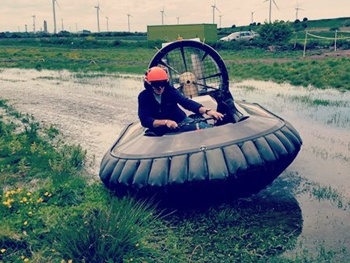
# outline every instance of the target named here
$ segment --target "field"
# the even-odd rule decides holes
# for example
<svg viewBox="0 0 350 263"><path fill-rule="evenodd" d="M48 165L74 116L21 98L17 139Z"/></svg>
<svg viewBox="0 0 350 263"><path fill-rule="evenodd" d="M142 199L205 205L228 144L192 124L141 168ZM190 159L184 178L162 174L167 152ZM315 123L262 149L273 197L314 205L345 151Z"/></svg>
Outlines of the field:
<svg viewBox="0 0 350 263"><path fill-rule="evenodd" d="M39 39L15 40L0 39L0 67L11 68L33 68L39 70L43 69L81 71L117 72L139 74L143 74L147 68L149 62L159 47L156 42L154 46L142 42L116 42L92 38L76 39L70 39L47 40ZM231 42L230 45L221 45L214 46L225 61L229 71L231 81L237 81L245 79L270 80L280 83L289 83L306 87L312 86L319 88L335 88L341 90L350 90L350 80L348 70L350 66L349 53L346 49L335 52L328 50L316 49L308 50L304 59L302 49L296 50L266 49L251 47L246 48Z"/></svg>
<svg viewBox="0 0 350 263"><path fill-rule="evenodd" d="M307 262L347 262L350 254L348 214L350 205L347 170L350 160L348 135L349 125L350 55L347 50L334 51L321 48L309 49L304 59L302 47L296 49L273 47L265 49L242 45L213 45L224 59L229 71L232 90L237 97L257 102L287 117L300 129L304 143L302 152L294 164L272 186L255 196L222 204L199 207L187 210L160 207L151 202L138 202L131 198L118 199L101 184L94 169L100 165L101 153L95 149L107 150L117 134L136 114L135 100L143 74L160 43L147 43L142 40L85 37L81 38L33 39L0 39L0 240L0 263L16 262L51 263L101 262L116 263L134 262L141 263L193 263L272 262L276 263ZM260 82L255 80L270 80L281 84Z"/></svg>

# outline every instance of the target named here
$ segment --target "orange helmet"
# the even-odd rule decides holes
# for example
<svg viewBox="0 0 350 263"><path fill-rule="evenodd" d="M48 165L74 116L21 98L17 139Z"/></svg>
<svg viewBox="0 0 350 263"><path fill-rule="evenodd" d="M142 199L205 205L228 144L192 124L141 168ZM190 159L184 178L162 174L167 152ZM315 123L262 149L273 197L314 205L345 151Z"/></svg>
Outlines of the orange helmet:
<svg viewBox="0 0 350 263"><path fill-rule="evenodd" d="M156 66L149 69L146 74L146 79L148 82L159 81L168 81L169 78L167 74L166 70L160 67L159 67Z"/></svg>

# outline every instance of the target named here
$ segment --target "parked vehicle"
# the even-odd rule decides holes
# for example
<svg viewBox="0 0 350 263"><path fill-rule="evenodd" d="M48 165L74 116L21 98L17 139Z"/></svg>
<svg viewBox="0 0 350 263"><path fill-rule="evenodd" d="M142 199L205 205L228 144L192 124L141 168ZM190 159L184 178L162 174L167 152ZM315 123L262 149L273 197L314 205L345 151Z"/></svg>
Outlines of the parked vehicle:
<svg viewBox="0 0 350 263"><path fill-rule="evenodd" d="M242 31L240 32L236 32L232 33L229 35L220 39L220 41L230 42L233 41L240 41L242 40L251 41L255 38L259 36L259 34L253 31Z"/></svg>

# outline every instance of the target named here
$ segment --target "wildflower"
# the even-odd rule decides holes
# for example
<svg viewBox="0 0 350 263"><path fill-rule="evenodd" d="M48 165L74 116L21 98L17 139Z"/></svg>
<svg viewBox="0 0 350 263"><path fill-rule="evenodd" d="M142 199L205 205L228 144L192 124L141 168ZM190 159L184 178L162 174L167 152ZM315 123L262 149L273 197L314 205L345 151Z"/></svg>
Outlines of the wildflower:
<svg viewBox="0 0 350 263"><path fill-rule="evenodd" d="M31 193L29 192L27 192L27 196L31 196Z"/></svg>
<svg viewBox="0 0 350 263"><path fill-rule="evenodd" d="M23 225L26 226L28 223L28 221L24 221Z"/></svg>
<svg viewBox="0 0 350 263"><path fill-rule="evenodd" d="M23 260L24 262L28 262L29 260L29 258L24 258Z"/></svg>
<svg viewBox="0 0 350 263"><path fill-rule="evenodd" d="M9 208L13 207L12 206L12 203L16 200L9 198L11 199L7 199L7 200L2 203Z"/></svg>
<svg viewBox="0 0 350 263"><path fill-rule="evenodd" d="M44 195L47 196L49 195L49 192L45 192Z"/></svg>
<svg viewBox="0 0 350 263"><path fill-rule="evenodd" d="M6 252L6 249L2 248L0 251L2 254Z"/></svg>
<svg viewBox="0 0 350 263"><path fill-rule="evenodd" d="M70 259L69 258L68 263L73 263L73 261L74 260Z"/></svg>
<svg viewBox="0 0 350 263"><path fill-rule="evenodd" d="M32 210L31 212L30 210L28 213L29 216L32 216L33 214Z"/></svg>
<svg viewBox="0 0 350 263"><path fill-rule="evenodd" d="M35 202L40 203L44 201L42 197L41 197Z"/></svg>

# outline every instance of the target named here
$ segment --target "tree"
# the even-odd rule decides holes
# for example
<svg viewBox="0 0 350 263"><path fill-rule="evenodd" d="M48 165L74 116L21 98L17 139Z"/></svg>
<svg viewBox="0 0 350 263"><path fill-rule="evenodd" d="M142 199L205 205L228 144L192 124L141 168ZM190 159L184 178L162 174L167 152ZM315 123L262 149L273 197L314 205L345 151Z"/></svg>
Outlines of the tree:
<svg viewBox="0 0 350 263"><path fill-rule="evenodd" d="M268 23L266 22L258 29L258 33L260 34L261 39L265 40L266 42L271 43L277 44L278 43L284 43L290 40L291 36L292 36L292 32L291 28L290 23L277 20L272 23Z"/></svg>

